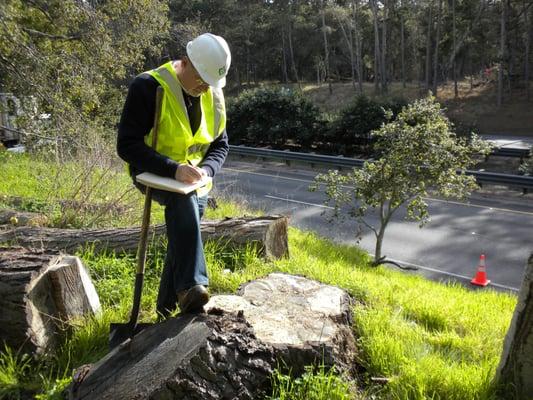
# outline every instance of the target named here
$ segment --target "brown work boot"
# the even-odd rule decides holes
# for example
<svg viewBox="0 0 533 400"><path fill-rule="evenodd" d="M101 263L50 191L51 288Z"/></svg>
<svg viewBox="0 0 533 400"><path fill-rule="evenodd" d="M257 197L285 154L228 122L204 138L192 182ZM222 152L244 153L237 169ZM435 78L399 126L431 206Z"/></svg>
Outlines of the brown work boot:
<svg viewBox="0 0 533 400"><path fill-rule="evenodd" d="M203 307L209 300L209 294L206 288L202 285L196 285L188 289L178 292L178 302L180 309L182 313L186 313L203 312Z"/></svg>

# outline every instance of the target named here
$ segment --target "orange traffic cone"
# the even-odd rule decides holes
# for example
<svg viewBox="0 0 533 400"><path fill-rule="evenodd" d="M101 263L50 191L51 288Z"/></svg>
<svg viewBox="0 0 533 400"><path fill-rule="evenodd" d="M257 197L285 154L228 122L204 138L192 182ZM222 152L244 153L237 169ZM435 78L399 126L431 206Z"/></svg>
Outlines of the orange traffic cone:
<svg viewBox="0 0 533 400"><path fill-rule="evenodd" d="M485 255L481 253L479 263L475 277L471 280L471 283L475 285L482 286L487 286L490 282L491 281L487 279L485 261Z"/></svg>

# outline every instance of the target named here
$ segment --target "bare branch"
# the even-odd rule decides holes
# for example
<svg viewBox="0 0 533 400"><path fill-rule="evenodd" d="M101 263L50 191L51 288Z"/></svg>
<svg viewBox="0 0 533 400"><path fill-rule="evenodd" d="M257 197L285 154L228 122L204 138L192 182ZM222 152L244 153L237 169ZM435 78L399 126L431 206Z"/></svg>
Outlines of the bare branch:
<svg viewBox="0 0 533 400"><path fill-rule="evenodd" d="M22 28L24 31L32 35L36 36L45 37L49 39L58 40L68 40L66 41L75 40L80 40L82 36L78 34L79 35L70 36L58 35L54 35L43 32L28 28Z"/></svg>

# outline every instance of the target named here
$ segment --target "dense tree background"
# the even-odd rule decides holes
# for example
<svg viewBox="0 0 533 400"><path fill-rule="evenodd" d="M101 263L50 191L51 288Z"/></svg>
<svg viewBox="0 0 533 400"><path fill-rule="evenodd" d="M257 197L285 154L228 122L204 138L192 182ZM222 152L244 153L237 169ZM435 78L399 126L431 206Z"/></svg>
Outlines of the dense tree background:
<svg viewBox="0 0 533 400"><path fill-rule="evenodd" d="M353 81L354 93L361 92L362 82L372 82L377 93L387 92L391 82L417 82L421 89L437 91L439 83L473 77L497 82L499 105L518 88L529 90L533 9L533 0L419 0L155 0L129 1L125 0L0 0L0 90L21 96L32 95L38 97L40 109L50 113L53 122L49 127L53 134L80 138L93 131L109 136L116 123L128 81L137 73L183 53L184 44L201 31L211 31L226 37L234 54L228 89L266 82L299 84L304 81L322 84L334 81Z"/></svg>

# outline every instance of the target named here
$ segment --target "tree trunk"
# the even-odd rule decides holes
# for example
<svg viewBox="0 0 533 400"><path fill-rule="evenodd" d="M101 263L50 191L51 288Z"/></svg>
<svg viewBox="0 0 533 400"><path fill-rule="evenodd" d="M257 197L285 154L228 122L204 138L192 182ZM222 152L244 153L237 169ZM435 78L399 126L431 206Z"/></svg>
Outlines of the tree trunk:
<svg viewBox="0 0 533 400"><path fill-rule="evenodd" d="M528 102L530 101L530 86L529 77L530 55L530 45L532 32L529 16L529 11L526 7L526 3L525 0L523 5L524 9L524 17L525 33L524 37L525 47L524 70L524 76L526 93L526 97Z"/></svg>
<svg viewBox="0 0 533 400"><path fill-rule="evenodd" d="M363 65L363 61L361 51L362 53L361 47L362 49L361 40L361 30L359 27L357 15L358 11L359 0L354 0L353 5L353 10L354 32L355 38L356 56L357 70L358 84L359 92L363 95L363 71L362 69Z"/></svg>
<svg viewBox="0 0 533 400"><path fill-rule="evenodd" d="M294 76L299 88L301 89L301 87L297 69L295 61L293 48L292 31L292 5L290 5L289 8L288 33L288 42L289 46L290 58L292 69Z"/></svg>
<svg viewBox="0 0 533 400"><path fill-rule="evenodd" d="M456 41L455 49L450 55L448 60L444 68L446 72L451 68L452 64L455 60L456 56L459 51L464 45L471 32L473 27L477 27L480 19L484 12L487 5L487 0L481 0L474 19L470 21L469 28L465 31L457 42ZM467 51L464 52L468 53Z"/></svg>
<svg viewBox="0 0 533 400"><path fill-rule="evenodd" d="M30 353L41 353L57 343L57 334L61 332L62 324L72 318L99 311L100 305L98 297L90 279L80 260L76 257L61 255L54 251L39 251L9 246L0 252L0 338L16 350L21 349Z"/></svg>
<svg viewBox="0 0 533 400"><path fill-rule="evenodd" d="M346 43L350 58L351 76L352 85L355 91L356 87L355 80L355 58L353 46L353 37L350 29L349 34L347 33L343 23L340 19L338 19L338 23L343 35L343 37Z"/></svg>
<svg viewBox="0 0 533 400"><path fill-rule="evenodd" d="M442 4L442 0L439 0L438 6L437 25L435 43L435 47L433 67L433 81L432 88L434 96L437 96L438 84L438 67L439 63L438 62L439 52L440 32L441 26Z"/></svg>
<svg viewBox="0 0 533 400"><path fill-rule="evenodd" d="M454 84L454 98L457 99L458 97L458 87L456 67L456 62L455 55L457 51L456 42L456 15L455 13L456 9L455 4L455 0L452 0L452 20L453 26L452 31L453 39L453 52L454 56L453 59L452 72Z"/></svg>
<svg viewBox="0 0 533 400"><path fill-rule="evenodd" d="M0 242L11 241L26 247L53 249L60 249L71 253L84 246L89 244L94 247L94 251L112 250L117 252L126 251L136 251L138 245L140 231L140 227L128 228L85 229L84 230L28 227L13 228L9 227L4 231L0 231ZM250 245L255 247L263 257L275 259L288 256L287 230L288 218L279 216L269 216L254 218L237 218L218 221L201 221L202 240L218 240L227 245L238 247ZM149 235L155 240L159 240L166 232L165 225L159 225L151 228Z"/></svg>
<svg viewBox="0 0 533 400"><path fill-rule="evenodd" d="M501 28L500 33L500 52L499 56L500 60L498 70L498 83L497 102L497 106L501 107L503 100L503 81L504 77L503 70L505 65L504 61L506 52L506 16L507 2L506 0L502 0L501 5L501 17L500 24Z"/></svg>
<svg viewBox="0 0 533 400"><path fill-rule="evenodd" d="M378 94L380 93L379 83L380 79L380 40L379 36L378 15L377 5L376 0L370 0L370 3L373 15L374 35L374 83L375 93Z"/></svg>
<svg viewBox="0 0 533 400"><path fill-rule="evenodd" d="M321 0L321 15L322 27L324 47L325 61L326 75L326 79L328 83L329 93L332 94L332 89L330 65L329 60L329 53L327 37L327 31L326 33L327 28L325 22L325 11L324 0Z"/></svg>
<svg viewBox="0 0 533 400"><path fill-rule="evenodd" d="M387 22L388 14L389 10L388 9L389 5L387 0L383 0L383 6L384 4L383 12L382 35L381 60L381 87L382 93L388 93L388 86L387 61L386 55L387 53Z"/></svg>
<svg viewBox="0 0 533 400"><path fill-rule="evenodd" d="M400 19L401 41L401 74L402 86L405 90L406 87L405 66L405 27L404 14L403 16L404 10L402 2L400 5Z"/></svg>
<svg viewBox="0 0 533 400"><path fill-rule="evenodd" d="M525 276L518 295L518 302L515 309L511 324L506 336L502 355L496 376L496 381L501 386L502 394L511 398L518 400L526 400L530 399L533 392L533 381L531 378L533 375L533 255L531 255L526 267Z"/></svg>
<svg viewBox="0 0 533 400"><path fill-rule="evenodd" d="M432 19L432 1L429 6L428 23L427 29L426 44L426 58L425 63L426 61L425 70L425 90L427 91L429 90L430 70L431 47L431 27L433 22Z"/></svg>
<svg viewBox="0 0 533 400"><path fill-rule="evenodd" d="M285 40L285 33L283 27L282 28L281 34L282 42L282 79L283 84L288 82L287 61L286 53Z"/></svg>
<svg viewBox="0 0 533 400"><path fill-rule="evenodd" d="M384 236L384 229L380 228L376 236L375 252L374 257L374 263L376 263L376 267L378 264L378 260L380 260L382 256L382 247Z"/></svg>

